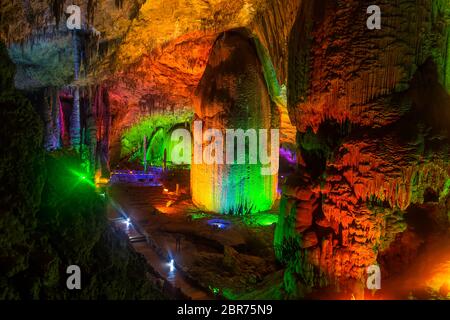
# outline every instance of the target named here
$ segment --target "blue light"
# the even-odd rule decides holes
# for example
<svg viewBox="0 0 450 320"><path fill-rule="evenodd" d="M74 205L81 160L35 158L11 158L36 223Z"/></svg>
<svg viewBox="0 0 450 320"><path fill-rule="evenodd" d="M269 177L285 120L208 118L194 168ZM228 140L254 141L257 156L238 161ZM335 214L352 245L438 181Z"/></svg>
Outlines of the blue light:
<svg viewBox="0 0 450 320"><path fill-rule="evenodd" d="M169 266L169 271L172 272L175 270L174 261L172 258L168 264Z"/></svg>
<svg viewBox="0 0 450 320"><path fill-rule="evenodd" d="M225 220L219 219L212 219L207 221L208 225L212 226L214 228L219 229L221 230L226 229L230 226L230 222Z"/></svg>

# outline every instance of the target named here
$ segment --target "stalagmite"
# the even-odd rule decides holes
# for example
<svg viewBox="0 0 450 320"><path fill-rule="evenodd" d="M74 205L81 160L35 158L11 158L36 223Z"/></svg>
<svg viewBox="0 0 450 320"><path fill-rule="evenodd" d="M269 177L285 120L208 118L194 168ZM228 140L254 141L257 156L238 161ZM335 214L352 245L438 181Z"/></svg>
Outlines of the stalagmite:
<svg viewBox="0 0 450 320"><path fill-rule="evenodd" d="M219 36L211 53L205 72L197 90L196 115L203 123L203 131L198 133L194 132L194 141L202 141L202 134L207 134L209 129L221 130L224 137L226 129L269 129L278 124L276 115L273 111L274 105L270 99L263 75L262 66L258 59L254 44L250 40L235 32L228 32ZM248 150L246 150L246 164L206 164L196 159L196 148L201 146L194 144L194 158L191 165L191 184L192 196L194 203L205 210L229 214L242 214L267 210L271 208L276 197L277 175L261 175L261 164L250 164ZM203 145L203 152L210 149L214 140ZM223 159L224 153L214 157Z"/></svg>
<svg viewBox="0 0 450 320"><path fill-rule="evenodd" d="M144 134L143 141L143 158L144 172L147 172L147 139L145 135Z"/></svg>

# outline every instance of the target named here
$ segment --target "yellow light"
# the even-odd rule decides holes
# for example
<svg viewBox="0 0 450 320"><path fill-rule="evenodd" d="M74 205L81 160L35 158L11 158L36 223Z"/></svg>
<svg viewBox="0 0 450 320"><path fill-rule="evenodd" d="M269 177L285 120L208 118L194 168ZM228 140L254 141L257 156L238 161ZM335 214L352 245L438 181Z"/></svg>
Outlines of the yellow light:
<svg viewBox="0 0 450 320"><path fill-rule="evenodd" d="M433 273L433 275L427 282L427 286L431 287L434 291L439 291L446 286L450 288L450 261L447 261L447 262L439 264L435 269Z"/></svg>
<svg viewBox="0 0 450 320"><path fill-rule="evenodd" d="M174 202L173 200L169 200L166 204L166 207L170 207Z"/></svg>
<svg viewBox="0 0 450 320"><path fill-rule="evenodd" d="M95 182L96 186L101 185L108 184L109 180L108 178L102 177L101 176L101 172L98 170L95 175Z"/></svg>

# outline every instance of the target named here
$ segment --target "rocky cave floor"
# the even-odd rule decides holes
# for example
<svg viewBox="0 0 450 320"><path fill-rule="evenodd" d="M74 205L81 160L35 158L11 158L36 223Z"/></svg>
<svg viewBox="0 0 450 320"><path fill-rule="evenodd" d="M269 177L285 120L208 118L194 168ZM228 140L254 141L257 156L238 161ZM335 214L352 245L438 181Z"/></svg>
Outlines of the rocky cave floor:
<svg viewBox="0 0 450 320"><path fill-rule="evenodd" d="M220 298L233 299L252 298L255 294L260 298L279 298L282 281L282 274L281 266L276 261L273 247L274 225L269 222L278 218L278 202L271 211L258 214L258 219L234 216L216 215L199 210L185 194L181 193L177 196L175 190L164 187L140 187L124 184L115 184L107 187L109 202L114 204L109 205L108 217L112 220L118 217L118 211L123 210L138 227L144 230L161 249L173 257L177 266L176 274L181 272L184 279L171 279L178 276L170 274L168 263L149 249L146 243L137 241L133 244L136 250L144 255L151 264L162 273L165 278L173 282L174 287L179 287L189 298ZM211 219L221 219L231 223L224 230L208 224ZM135 236L136 230L122 222L118 224L131 237ZM177 238L180 247L177 251ZM263 220L265 225L258 223Z"/></svg>
<svg viewBox="0 0 450 320"><path fill-rule="evenodd" d="M142 254L153 268L177 290L181 291L181 296L192 299L280 299L284 297L282 288L284 271L282 266L276 261L273 242L274 232L279 209L279 201L270 211L258 214L252 217L219 215L202 211L195 207L187 193L189 183L188 172L172 174L171 181L165 181L163 186L155 187L134 186L129 184L113 184L106 187L106 192L108 199L108 217L117 226L128 235L136 251ZM440 298L430 295L430 287L435 293L449 288L432 288L442 282L441 276L446 277L450 268L450 256L442 254L449 252L450 239L441 239L429 242L420 255L408 263L408 267L398 266L399 273L390 275L384 280L382 289L376 292L367 292L366 299L427 299ZM309 296L313 299L339 299L339 295L322 290ZM209 222L216 219L231 223L223 229L212 226ZM142 239L136 229L149 235L156 247L152 247ZM166 253L175 260L176 268L174 272L170 271L169 258L164 258L160 252ZM130 217L132 224L127 227L124 219L120 219L120 211ZM175 193L175 181L180 183L179 194ZM399 239L399 245L406 245L401 243L409 239Z"/></svg>

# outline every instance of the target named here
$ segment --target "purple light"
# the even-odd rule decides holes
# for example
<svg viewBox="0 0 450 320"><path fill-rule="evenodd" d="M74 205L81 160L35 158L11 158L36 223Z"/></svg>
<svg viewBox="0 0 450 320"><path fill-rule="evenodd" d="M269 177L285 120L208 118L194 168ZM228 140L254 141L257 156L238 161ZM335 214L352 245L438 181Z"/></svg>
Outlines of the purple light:
<svg viewBox="0 0 450 320"><path fill-rule="evenodd" d="M129 184L139 186L161 186L161 181L160 183L162 173L162 169L157 167L149 167L147 172L142 171L124 170L117 170L113 171L110 180L110 184Z"/></svg>
<svg viewBox="0 0 450 320"><path fill-rule="evenodd" d="M297 161L295 152L292 151L288 149L282 148L280 148L280 156L284 158L291 164L296 164Z"/></svg>

